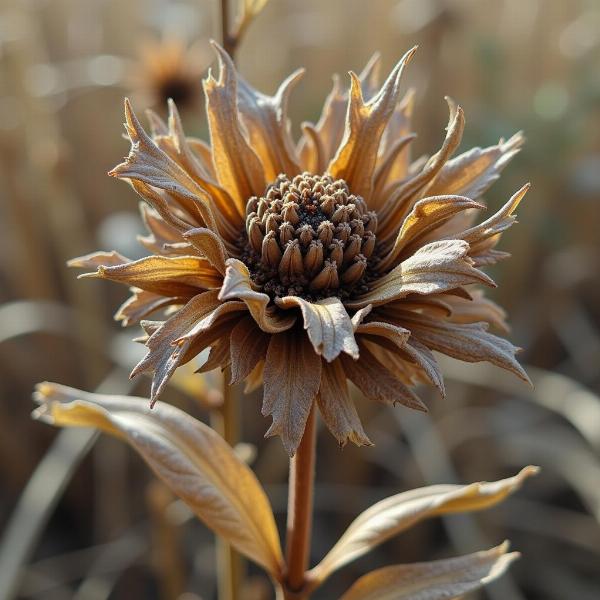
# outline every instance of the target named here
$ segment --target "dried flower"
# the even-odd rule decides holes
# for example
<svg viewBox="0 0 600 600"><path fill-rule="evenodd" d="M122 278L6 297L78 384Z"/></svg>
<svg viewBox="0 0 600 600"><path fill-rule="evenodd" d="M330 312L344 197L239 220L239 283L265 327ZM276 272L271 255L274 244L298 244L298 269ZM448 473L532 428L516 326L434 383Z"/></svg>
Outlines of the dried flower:
<svg viewBox="0 0 600 600"><path fill-rule="evenodd" d="M131 81L133 90L141 97L140 101L147 106L162 107L171 98L181 109L194 107L199 104L201 97L199 82L209 62L206 55L206 51L199 48L197 44L188 47L176 39L171 38L159 41L148 41L140 48L139 57L132 74Z"/></svg>
<svg viewBox="0 0 600 600"><path fill-rule="evenodd" d="M156 399L176 368L210 347L210 355L202 370L230 365L233 383L245 380L250 388L264 382L263 414L274 417L268 434L279 434L288 453L294 454L315 399L326 424L340 443L369 444L346 385L348 378L371 400L426 410L412 388L416 383L428 382L444 393L443 379L432 350L469 362L488 361L529 380L515 358L516 347L487 331L489 325L505 328L502 312L471 286L495 284L480 268L508 255L495 249L501 233L514 222L514 212L528 187L523 187L495 214L479 225L472 225L476 213L485 208L478 200L523 143L520 134L487 149L476 148L451 159L460 142L464 125L463 110L448 99L451 115L443 147L426 162L410 163L412 93L400 100L400 77L415 49L406 54L380 87L377 55L359 77L352 73L349 93L341 92L337 79L317 125L305 124L298 147L292 143L286 109L289 93L303 72L291 74L272 98L259 92L238 76L228 55L215 45L219 59L219 79L210 74L204 82L211 145L185 137L175 105L170 102L168 125L152 114L152 137L146 134L126 101L126 128L132 144L130 155L110 173L128 180L145 201L141 211L151 235L141 240L153 255L133 262L107 252L76 259L72 265L98 268L91 276L122 282L134 288L133 296L120 308L117 318L130 325L167 306L172 314L164 321L143 321L148 352L132 373L152 372L152 400Z"/></svg>

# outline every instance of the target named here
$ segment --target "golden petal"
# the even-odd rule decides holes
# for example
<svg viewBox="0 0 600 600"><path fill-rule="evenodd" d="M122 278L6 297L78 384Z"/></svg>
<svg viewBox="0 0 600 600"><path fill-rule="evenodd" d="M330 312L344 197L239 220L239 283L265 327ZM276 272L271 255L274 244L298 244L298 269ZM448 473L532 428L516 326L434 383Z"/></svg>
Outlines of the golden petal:
<svg viewBox="0 0 600 600"><path fill-rule="evenodd" d="M297 84L304 74L304 69L298 69L283 82L274 96L268 96L257 91L242 78L238 77L238 110L247 132L250 144L261 160L267 181L274 181L279 174L284 173L290 177L302 172L291 136L287 108L290 93Z"/></svg>
<svg viewBox="0 0 600 600"><path fill-rule="evenodd" d="M304 432L307 419L319 388L321 377L321 358L315 353L312 345L302 331L296 329L271 336L266 358L264 372L264 397L262 411L264 416L272 416L273 422L265 436L280 435L285 449L290 456L294 455Z"/></svg>
<svg viewBox="0 0 600 600"><path fill-rule="evenodd" d="M115 251L106 252L104 251L98 251L79 257L71 259L67 262L67 266L75 268L94 268L110 266L116 266L132 262L132 261Z"/></svg>
<svg viewBox="0 0 600 600"><path fill-rule="evenodd" d="M220 300L239 299L246 303L252 316L262 330L268 333L279 333L292 327L297 317L293 314L283 314L273 306L269 306L270 298L267 294L258 292L253 289L248 268L241 261L232 258L226 261L227 266L226 273L219 296Z"/></svg>
<svg viewBox="0 0 600 600"><path fill-rule="evenodd" d="M485 148L476 147L448 161L427 191L427 195L452 194L467 196L473 199L477 199L499 178L502 171L514 156L519 153L521 148L525 141L523 134L519 132L506 141L502 140L496 145Z"/></svg>
<svg viewBox="0 0 600 600"><path fill-rule="evenodd" d="M80 278L102 278L122 283L164 296L181 297L188 297L198 294L200 290L220 287L223 277L203 258L192 256L173 257L159 256L150 256L120 265L106 266L101 265L96 272L80 275Z"/></svg>
<svg viewBox="0 0 600 600"><path fill-rule="evenodd" d="M448 196L436 196L425 198L415 203L414 207L404 221L393 246L389 253L383 258L378 268L383 271L397 264L399 257L407 255L418 246L423 237L442 225L455 215L465 210L474 209L485 209L485 205L476 202L464 196L446 195Z"/></svg>
<svg viewBox="0 0 600 600"><path fill-rule="evenodd" d="M215 80L210 71L203 83L206 99L206 110L208 118L213 160L219 183L229 194L235 203L240 214L245 214L245 206L248 199L253 196L262 196L266 186L265 176L259 159L244 135L238 110L238 86L235 68L229 57L217 44L212 42L219 60L219 80Z"/></svg>
<svg viewBox="0 0 600 600"><path fill-rule="evenodd" d="M344 137L327 170L335 178L344 179L353 193L361 196L369 203L373 187L373 180L379 146L386 126L394 110L398 100L400 79L405 65L410 61L417 48L412 48L398 63L378 93L365 103L359 78L351 72L351 87L349 97Z"/></svg>
<svg viewBox="0 0 600 600"><path fill-rule="evenodd" d="M377 233L379 241L386 241L396 233L404 218L410 211L416 201L422 197L422 193L435 178L460 144L464 127L464 113L460 107L453 105L451 101L447 99L450 109L450 114L446 137L440 150L427 161L421 171L409 178L395 189L389 198L384 198L379 213L381 223Z"/></svg>
<svg viewBox="0 0 600 600"><path fill-rule="evenodd" d="M347 307L353 309L361 308L369 304L376 306L402 298L410 294L435 294L454 289L464 285L479 283L495 287L494 282L486 275L472 266L472 261L468 258L469 245L461 240L445 240L427 244L384 276L374 282L369 291L353 300L344 302Z"/></svg>
<svg viewBox="0 0 600 600"><path fill-rule="evenodd" d="M228 258L228 254L219 236L208 229L204 228L197 228L186 231L183 235L194 247L198 249L201 253L220 274L224 275L226 270L226 262Z"/></svg>
<svg viewBox="0 0 600 600"><path fill-rule="evenodd" d="M325 423L340 445L344 446L349 440L358 446L368 446L372 444L364 430L352 399L348 391L345 372L340 362L336 360L330 363L322 362L322 370L321 383L317 399L319 409Z"/></svg>
<svg viewBox="0 0 600 600"><path fill-rule="evenodd" d="M340 353L345 352L354 358L358 358L358 347L354 338L352 322L340 299L336 297L331 297L315 302L310 302L295 295L276 299L277 305L284 309L295 307L300 308L304 319L304 326L316 353L323 356L327 362L332 362Z"/></svg>
<svg viewBox="0 0 600 600"><path fill-rule="evenodd" d="M211 208L211 200L206 191L195 182L184 169L180 166L162 150L156 144L145 132L134 113L128 99L125 100L126 128L132 144L130 152L124 162L116 166L109 174L116 177L139 181L163 190L200 226L205 226L212 230L217 231L216 223Z"/></svg>

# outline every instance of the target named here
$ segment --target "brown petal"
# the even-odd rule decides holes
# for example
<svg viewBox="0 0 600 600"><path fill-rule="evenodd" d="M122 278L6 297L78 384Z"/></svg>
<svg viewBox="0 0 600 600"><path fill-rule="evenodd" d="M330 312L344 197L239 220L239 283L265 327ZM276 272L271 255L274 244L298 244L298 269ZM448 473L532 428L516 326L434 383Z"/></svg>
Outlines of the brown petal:
<svg viewBox="0 0 600 600"><path fill-rule="evenodd" d="M242 78L238 78L238 109L247 132L250 144L261 159L267 181L274 181L281 172L291 177L301 172L298 158L290 135L287 108L290 93L302 77L305 69L298 69L283 82L274 96L268 96L257 91Z"/></svg>
<svg viewBox="0 0 600 600"><path fill-rule="evenodd" d="M231 364L231 384L238 383L248 377L256 366L266 355L270 338L268 334L264 333L255 323L251 317L243 317L236 325L232 331L230 342Z"/></svg>
<svg viewBox="0 0 600 600"><path fill-rule="evenodd" d="M231 59L217 44L213 43L219 62L219 80L214 79L211 72L203 82L206 99L206 112L208 116L211 144L213 152L213 161L220 185L227 190L238 207L240 214L244 214L246 201L253 196L261 196L265 188L265 178L260 161L243 134L237 106L237 76Z"/></svg>
<svg viewBox="0 0 600 600"><path fill-rule="evenodd" d="M418 201L404 221L393 246L389 253L383 258L378 268L383 271L394 265L399 257L408 255L417 247L424 236L442 225L457 213L470 209L485 209L485 205L476 202L466 197L460 196L433 196Z"/></svg>
<svg viewBox="0 0 600 600"><path fill-rule="evenodd" d="M525 480L539 471L536 467L528 466L514 477L493 482L481 482L468 485L437 485L408 491L387 498L373 505L356 518L329 553L310 573L312 581L322 582L332 573L348 563L365 554L389 539L412 527L422 520L446 514L472 512L492 507L520 488Z"/></svg>
<svg viewBox="0 0 600 600"><path fill-rule="evenodd" d="M514 357L519 350L505 339L496 336L487 332L487 323L454 324L433 319L425 315L407 312L404 321L414 337L431 349L466 362L477 362L486 361L512 372L531 385L530 379Z"/></svg>
<svg viewBox="0 0 600 600"><path fill-rule="evenodd" d="M346 375L367 398L383 404L390 405L400 404L427 413L427 409L410 388L397 378L382 364L376 358L364 344L360 342L360 358L354 361L343 353L340 357Z"/></svg>
<svg viewBox="0 0 600 600"><path fill-rule="evenodd" d="M480 283L495 287L493 281L486 275L473 267L468 257L469 245L461 240L446 240L428 244L397 266L391 271L373 283L370 290L356 299L345 303L350 308L360 308L369 304L376 306L401 298L413 293L420 294L435 294L454 289L467 284Z"/></svg>
<svg viewBox="0 0 600 600"><path fill-rule="evenodd" d="M202 188L146 134L134 113L128 100L125 100L126 128L132 144L130 152L124 162L116 166L109 174L116 177L135 180L166 191L182 209L186 211L199 225L207 227L216 232L217 226L211 208L211 200L206 191Z"/></svg>
<svg viewBox="0 0 600 600"><path fill-rule="evenodd" d="M310 302L295 295L276 299L277 304L284 309L294 307L300 308L303 316L305 328L316 353L323 356L328 362L333 361L340 353L345 352L354 358L358 358L358 347L354 338L354 334L351 320L340 299L336 297L331 297L315 302Z"/></svg>
<svg viewBox="0 0 600 600"><path fill-rule="evenodd" d="M461 108L455 105L448 99L450 114L446 137L440 150L428 160L423 169L394 190L391 196L387 198L379 213L381 223L378 232L378 240L385 241L396 234L398 228L424 189L431 183L460 144L464 127L464 114Z"/></svg>
<svg viewBox="0 0 600 600"><path fill-rule="evenodd" d="M268 306L270 302L270 297L263 293L255 291L252 287L248 269L242 262L236 259L228 259L227 264L227 270L219 296L219 300L239 299L245 302L252 316L262 330L268 333L278 333L290 329L296 320L296 316L292 314L283 314L273 306Z"/></svg>
<svg viewBox="0 0 600 600"><path fill-rule="evenodd" d="M44 383L37 386L35 398L41 405L34 414L35 418L60 426L94 427L124 440L140 454L160 479L210 528L243 554L263 567L276 579L280 579L283 568L283 559L276 525L267 496L252 471L238 458L233 450L222 438L206 425L173 406L160 403L151 412L143 398L91 394L56 384Z"/></svg>
<svg viewBox="0 0 600 600"><path fill-rule="evenodd" d="M121 305L114 317L116 321L121 321L123 326L129 326L137 323L151 314L158 310L174 304L184 304L187 299L179 298L166 297L142 290L134 289L132 296Z"/></svg>
<svg viewBox="0 0 600 600"><path fill-rule="evenodd" d="M472 323L484 321L488 323L493 327L504 333L510 333L510 328L506 321L507 314L501 307L489 299L485 298L482 290L471 290L472 299L468 300L454 296L447 297L445 301L451 310L450 321L456 323Z"/></svg>
<svg viewBox="0 0 600 600"><path fill-rule="evenodd" d="M359 78L351 72L351 87L349 97L344 137L335 156L329 164L328 171L334 178L344 179L354 194L361 195L368 203L373 189L373 179L377 158L377 154L383 133L398 101L400 77L405 66L410 60L417 48L413 48L403 56L377 94L365 103Z"/></svg>
<svg viewBox="0 0 600 600"><path fill-rule="evenodd" d="M520 131L505 142L502 140L496 145L485 148L476 147L452 159L446 163L434 182L427 191L428 195L445 194L457 194L477 199L499 178L501 172L514 156L518 154L525 140L523 135Z"/></svg>
<svg viewBox="0 0 600 600"><path fill-rule="evenodd" d="M322 369L321 384L317 398L319 408L324 421L329 429L342 447L350 440L358 446L368 446L372 444L363 429L353 401L348 392L345 372L340 362L336 360L331 363L323 362Z"/></svg>
<svg viewBox="0 0 600 600"><path fill-rule="evenodd" d="M97 272L80 275L80 278L102 278L122 283L164 296L183 297L193 296L203 289L220 287L222 278L205 259L191 256L176 257L150 256L120 265L108 266L99 266Z"/></svg>
<svg viewBox="0 0 600 600"><path fill-rule="evenodd" d="M142 236L138 236L138 241L148 250L154 254L161 254L170 255L176 253L169 250L169 245L180 243L184 241L182 234L182 230L189 226L181 221L177 220L179 227L174 227L170 222L165 220L148 202L140 202L139 207L140 213L145 226L150 235ZM192 254L194 251L189 251L184 254Z"/></svg>
<svg viewBox="0 0 600 600"><path fill-rule="evenodd" d="M465 594L478 590L502 576L507 571L510 564L520 557L519 552L507 553L510 545L506 542L496 548L455 558L422 563L396 565L377 569L358 579L354 584L339 600L434 600L463 598Z"/></svg>
<svg viewBox="0 0 600 600"><path fill-rule="evenodd" d="M230 364L230 345L228 337L223 337L215 342L211 347L207 360L202 365L195 373L204 373L209 372L217 368L223 369Z"/></svg>
<svg viewBox="0 0 600 600"><path fill-rule="evenodd" d="M267 353L264 371L264 398L262 412L264 416L272 415L273 422L266 436L280 435L285 449L290 456L294 455L301 440L309 413L318 391L321 378L321 358L316 354L312 345L302 331L297 329L272 336Z"/></svg>

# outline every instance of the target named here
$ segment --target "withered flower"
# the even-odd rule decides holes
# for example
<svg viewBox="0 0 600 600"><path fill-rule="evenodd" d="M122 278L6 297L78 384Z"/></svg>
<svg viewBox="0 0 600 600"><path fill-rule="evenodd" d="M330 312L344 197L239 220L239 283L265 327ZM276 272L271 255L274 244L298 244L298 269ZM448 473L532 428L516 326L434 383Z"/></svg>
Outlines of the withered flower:
<svg viewBox="0 0 600 600"><path fill-rule="evenodd" d="M198 106L201 98L200 80L209 63L206 51L193 44L188 47L178 39L170 38L165 40L155 41L147 41L140 47L139 56L132 73L131 82L132 89L144 105L154 107L163 107L167 101L171 98L182 110Z"/></svg>
<svg viewBox="0 0 600 600"><path fill-rule="evenodd" d="M469 362L488 361L528 379L515 357L515 346L488 332L488 326L505 328L503 312L472 286L495 286L491 279L479 269L508 255L494 249L502 232L514 223L514 212L528 187L523 187L493 216L474 226L475 215L486 207L479 200L523 142L520 134L487 149L476 148L451 159L460 142L464 125L463 110L449 99L450 119L442 148L427 160L410 161L412 92L400 99L400 76L415 49L403 57L381 86L379 57L374 57L360 76L351 73L350 92L342 93L337 78L317 125L305 124L299 145L293 145L286 110L289 93L303 72L293 73L272 97L258 92L237 75L229 56L215 44L219 59L219 79L209 74L204 83L211 145L185 137L175 105L170 102L168 124L151 114L151 136L145 132L126 101L126 128L132 144L129 156L110 173L129 182L145 201L140 208L151 235L140 240L153 255L133 262L109 252L76 259L72 265L98 268L88 275L118 281L133 287L133 294L116 315L126 325L142 320L148 352L132 373L152 372L152 400L156 399L176 368L210 347L210 354L201 371L230 365L233 382L246 381L249 388L264 383L263 413L274 418L268 435L279 434L290 455L297 450L313 400L339 443L369 444L346 385L349 379L369 398L382 403L426 410L412 388L419 383L433 384L444 395L443 379L432 350ZM163 321L143 321L148 315L167 307L169 317Z"/></svg>

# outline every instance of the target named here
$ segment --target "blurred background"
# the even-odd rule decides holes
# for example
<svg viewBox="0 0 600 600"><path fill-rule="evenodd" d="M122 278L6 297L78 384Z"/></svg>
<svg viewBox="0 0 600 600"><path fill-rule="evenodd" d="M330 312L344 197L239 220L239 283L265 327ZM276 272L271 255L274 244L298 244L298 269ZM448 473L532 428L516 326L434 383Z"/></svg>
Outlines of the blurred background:
<svg viewBox="0 0 600 600"><path fill-rule="evenodd" d="M485 197L491 208L497 207L527 180L534 184L519 212L519 223L504 236L501 247L514 255L491 272L500 286L491 296L509 311L512 341L525 349L521 357L537 387L532 391L495 368L444 361L449 398L428 397L429 417L358 403L374 449L339 448L327 431L320 434L313 563L321 558L357 513L388 494L433 483L460 483L511 476L527 463L542 465L543 473L501 506L468 518L455 517L423 523L336 574L315 599L336 598L360 574L385 564L429 560L490 547L509 537L523 556L508 575L478 597L494 600L592 600L600 598L600 236L600 4L595 0L271 0L250 28L238 54L239 69L256 87L271 94L291 71L305 65L308 74L293 95L290 110L298 134L300 121L317 119L334 72L359 71L377 49L387 69L414 43L420 48L406 73L406 86L416 87L416 155L437 151L447 119L446 94L462 104L468 121L462 149L493 144L523 129L529 142ZM142 233L135 192L105 175L129 150L122 136L122 96L130 95L139 114L150 105L163 113L166 96L176 99L188 134L207 136L200 80L213 60L207 40L219 37L217 2L209 0L0 0L0 599L215 599L214 537L153 479L139 458L118 442L83 432L67 436L30 418L33 384L47 379L86 389L146 396L148 380L128 382L127 373L143 351L112 318L128 289L98 281L79 281L65 266L66 259L100 249L115 249L132 259L143 255L135 235ZM278 440L261 439L268 425L259 410L259 394L243 400L243 451L266 487L283 530L285 520L287 459ZM206 420L218 376L203 379L182 371L163 398ZM258 570L249 566L244 600L269 600L269 585Z"/></svg>

